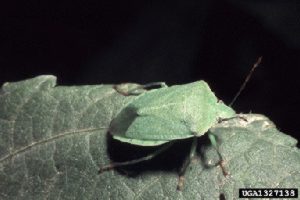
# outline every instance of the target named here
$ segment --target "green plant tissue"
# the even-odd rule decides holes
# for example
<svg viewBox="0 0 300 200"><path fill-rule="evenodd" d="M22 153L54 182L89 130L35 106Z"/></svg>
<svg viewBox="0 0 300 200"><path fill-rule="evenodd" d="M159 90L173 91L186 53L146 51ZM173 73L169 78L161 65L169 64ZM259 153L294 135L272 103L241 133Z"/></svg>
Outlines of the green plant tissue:
<svg viewBox="0 0 300 200"><path fill-rule="evenodd" d="M114 170L98 175L99 166L110 162L110 156L108 152L108 128L111 121L127 103L137 96L124 96L119 93L110 85L78 86L56 86L56 76L40 76L35 78L13 83L5 83L2 87L0 93L0 199L97 199L105 200L136 199L143 200L180 199L184 200L199 199L219 199L221 195L228 199L238 199L238 188L300 188L300 150L296 147L297 141L293 138L277 130L274 124L266 116L255 114L248 114L242 115L248 120L234 119L221 123L209 130L217 136L220 147L220 151L225 161L225 167L230 174L225 177L222 173L219 166L207 167L218 162L218 157L215 150L209 145L203 146L201 157L206 159L195 159L186 171L184 191L176 191L178 176L175 170L154 170L148 169L132 176ZM135 84L122 84L122 89L128 89ZM148 165L148 161L140 165Z"/></svg>

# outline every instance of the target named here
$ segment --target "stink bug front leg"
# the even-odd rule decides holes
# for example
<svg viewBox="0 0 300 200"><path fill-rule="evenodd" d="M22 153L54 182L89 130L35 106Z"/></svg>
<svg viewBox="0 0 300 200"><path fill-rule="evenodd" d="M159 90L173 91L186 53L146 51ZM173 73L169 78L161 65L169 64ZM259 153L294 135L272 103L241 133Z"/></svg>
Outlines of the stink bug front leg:
<svg viewBox="0 0 300 200"><path fill-rule="evenodd" d="M220 162L219 160L218 164L221 168L223 175L226 176L229 174L225 168L224 161L221 154L219 150L218 144L216 140L216 138L213 134L209 132L208 135L210 141L212 145L216 150L220 159Z"/></svg>
<svg viewBox="0 0 300 200"><path fill-rule="evenodd" d="M186 170L189 165L191 161L195 156L197 147L197 138L195 137L194 136L191 148L190 153L185 160L182 166L179 171L179 177L178 182L177 189L181 191L183 190L184 182L184 175L186 171Z"/></svg>
<svg viewBox="0 0 300 200"><path fill-rule="evenodd" d="M113 86L114 89L119 93L125 96L135 95L139 95L144 92L140 90L151 88L154 87L158 87L163 88L168 87L166 83L164 82L151 82L153 83L149 83L144 85L140 85L135 88L132 89L128 91L124 91L118 88L118 85Z"/></svg>
<svg viewBox="0 0 300 200"><path fill-rule="evenodd" d="M236 115L236 116L228 118L218 118L218 123L222 123L223 121L227 121L238 118L239 119L243 120L243 121L247 122L247 120L244 116Z"/></svg>
<svg viewBox="0 0 300 200"><path fill-rule="evenodd" d="M164 82L153 82L151 83L147 83L149 84L142 85L143 89L148 89L146 88L154 87L158 86L162 88L168 87L166 83Z"/></svg>

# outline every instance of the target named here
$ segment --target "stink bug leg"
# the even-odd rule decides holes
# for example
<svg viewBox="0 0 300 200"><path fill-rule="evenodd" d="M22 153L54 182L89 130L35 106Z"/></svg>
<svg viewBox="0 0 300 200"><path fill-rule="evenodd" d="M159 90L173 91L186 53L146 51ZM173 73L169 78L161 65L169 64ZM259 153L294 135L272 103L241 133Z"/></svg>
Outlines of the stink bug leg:
<svg viewBox="0 0 300 200"><path fill-rule="evenodd" d="M167 87L168 87L165 82L152 82L154 83L150 83L143 85L137 86L137 87L125 92L125 91L120 90L115 84L114 89L119 93L125 96L136 95L141 95L139 94L144 93L140 90L149 88L153 87L157 87L158 86L162 88Z"/></svg>
<svg viewBox="0 0 300 200"><path fill-rule="evenodd" d="M153 158L169 148L173 143L174 142L170 142L165 145L164 145L156 151L144 157L138 159L122 162L116 162L100 167L99 172L99 174L113 169L119 167L136 164L141 162L153 159ZM188 166L189 166L191 160L195 157L197 146L197 137L194 137L192 143L190 152L179 171L179 176L178 180L177 189L181 191L183 190L184 182L184 175Z"/></svg>
<svg viewBox="0 0 300 200"><path fill-rule="evenodd" d="M218 164L221 168L223 175L226 176L228 175L228 173L225 168L224 163L223 157L222 156L219 150L218 144L216 140L216 137L210 132L208 132L208 136L210 141L212 145L216 150L220 159L220 162L219 160Z"/></svg>
<svg viewBox="0 0 300 200"><path fill-rule="evenodd" d="M187 157L179 171L179 177L178 182L177 189L181 191L183 190L184 182L184 176L185 172L191 161L195 156L197 147L197 137L194 137L193 140L189 156L187 156Z"/></svg>
<svg viewBox="0 0 300 200"><path fill-rule="evenodd" d="M218 119L218 123L223 123L221 122L228 121L233 119L237 119L237 118L242 120L246 122L247 122L247 119L243 116L238 115L233 117L227 118L220 118Z"/></svg>
<svg viewBox="0 0 300 200"><path fill-rule="evenodd" d="M142 86L143 89L148 89L146 88L154 87L158 86L162 88L167 87L168 87L166 83L164 82L151 82L153 83L149 83Z"/></svg>
<svg viewBox="0 0 300 200"><path fill-rule="evenodd" d="M174 142L169 142L161 147L157 150L150 154L146 156L141 158L128 161L122 162L115 162L108 165L107 165L100 167L99 172L99 174L103 172L111 170L118 167L130 165L139 163L145 161L153 159L153 158L169 148L173 143Z"/></svg>

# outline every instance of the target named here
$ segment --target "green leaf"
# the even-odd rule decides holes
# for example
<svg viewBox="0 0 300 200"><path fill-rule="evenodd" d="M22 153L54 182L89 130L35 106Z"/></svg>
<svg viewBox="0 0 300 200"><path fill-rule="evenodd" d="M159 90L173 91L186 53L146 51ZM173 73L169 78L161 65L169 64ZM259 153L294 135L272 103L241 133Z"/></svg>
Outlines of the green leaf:
<svg viewBox="0 0 300 200"><path fill-rule="evenodd" d="M252 114L244 115L247 120L235 119L219 124L210 130L217 136L221 154L225 160L225 167L231 175L224 177L219 166L215 166L219 159L214 149L203 139L203 144L199 151L201 159L197 159L190 165L185 177L185 186L182 192L176 191L177 177L176 171L182 162L177 157L184 156L189 149L189 141L178 141L170 151L166 151L159 158L130 167L98 174L99 166L109 163L111 159L123 160L127 158L137 157L146 151L150 153L153 149L128 145L109 140L107 133L110 122L125 105L136 96L125 97L114 90L112 85L80 86L72 87L56 86L56 78L52 76L40 76L33 79L3 85L0 94L0 199L125 199L160 199L218 199L221 194L225 195L226 199L237 199L239 187L300 188L300 152L296 145L297 141L289 136L278 131L273 123L267 118L261 115ZM120 88L126 90L135 86L132 84L125 84ZM135 172L135 176L129 175Z"/></svg>

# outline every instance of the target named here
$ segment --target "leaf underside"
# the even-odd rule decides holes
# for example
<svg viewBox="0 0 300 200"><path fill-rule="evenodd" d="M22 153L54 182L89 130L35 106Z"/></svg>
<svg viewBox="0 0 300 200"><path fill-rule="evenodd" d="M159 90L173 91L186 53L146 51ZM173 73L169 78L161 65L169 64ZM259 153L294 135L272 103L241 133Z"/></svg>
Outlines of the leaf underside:
<svg viewBox="0 0 300 200"><path fill-rule="evenodd" d="M0 94L0 199L116 199L147 199L151 200L170 199L219 199L220 195L224 195L226 199L238 199L238 188L250 187L287 188L300 188L300 152L296 145L297 141L291 137L278 131L273 123L265 116L254 114L243 115L247 120L236 119L221 123L209 130L217 136L220 151L225 161L225 166L230 175L224 178L219 166L215 166L219 159L214 149L204 139L198 151L200 159L195 159L190 165L186 173L184 190L180 192L176 190L177 180L177 169L181 164L181 160L176 158L185 155L189 147L189 141L178 141L175 147L163 153L156 159L142 163L138 165L108 172L98 175L99 166L109 163L111 159L119 161L137 157L155 150L125 144L111 140L107 133L110 122L128 102L137 97L125 97L113 89L112 85L83 86L73 87L56 86L56 78L52 76L40 76L33 79L3 85ZM134 84L126 84L124 88L134 87Z"/></svg>

